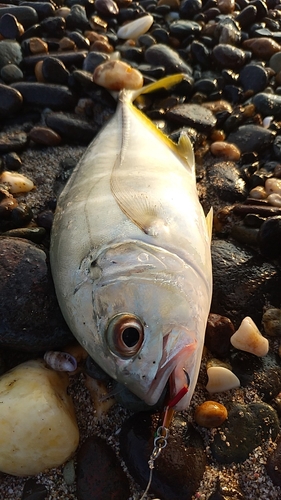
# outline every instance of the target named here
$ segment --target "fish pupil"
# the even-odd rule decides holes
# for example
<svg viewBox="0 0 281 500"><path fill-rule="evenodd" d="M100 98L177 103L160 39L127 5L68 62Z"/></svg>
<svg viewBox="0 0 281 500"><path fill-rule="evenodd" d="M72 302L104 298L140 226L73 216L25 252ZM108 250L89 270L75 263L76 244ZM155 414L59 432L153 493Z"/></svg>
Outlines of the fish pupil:
<svg viewBox="0 0 281 500"><path fill-rule="evenodd" d="M130 327L127 328L126 327L122 333L122 339L124 343L127 347L134 347L139 341L140 336L139 332L136 328Z"/></svg>

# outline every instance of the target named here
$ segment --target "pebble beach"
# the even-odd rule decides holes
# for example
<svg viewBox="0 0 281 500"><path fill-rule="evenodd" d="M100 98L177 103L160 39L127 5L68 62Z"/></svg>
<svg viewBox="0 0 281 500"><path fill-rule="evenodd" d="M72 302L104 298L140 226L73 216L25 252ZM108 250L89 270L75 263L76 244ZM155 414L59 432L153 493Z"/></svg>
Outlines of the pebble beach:
<svg viewBox="0 0 281 500"><path fill-rule="evenodd" d="M155 462L148 498L152 500L281 500L281 442L280 438L281 396L281 5L278 0L139 0L10 1L0 5L0 396L2 376L22 362L38 363L41 371L45 351L66 351L77 359L78 367L74 374L61 374L61 383L67 385L61 398L73 402L78 428L72 415L70 421L80 434L78 449L73 437L74 452L60 466L35 474L0 473L0 498L4 500L117 500L140 500L148 482L149 474L148 461L153 448L153 437L159 417L159 406L150 413L147 406L93 367L86 353L76 345L59 309L54 290L49 263L50 233L59 194L88 145L115 112L116 101L112 93L125 88L136 89L175 73L184 74L183 79L173 87L142 96L134 104L176 143L183 129L190 136L195 152L197 189L205 214L212 206L214 211L212 250L213 268L213 295L198 383L189 409L174 416L167 446ZM30 448L26 457L28 471L37 450ZM26 436L19 431L18 442ZM248 316L252 321L240 323Z"/></svg>

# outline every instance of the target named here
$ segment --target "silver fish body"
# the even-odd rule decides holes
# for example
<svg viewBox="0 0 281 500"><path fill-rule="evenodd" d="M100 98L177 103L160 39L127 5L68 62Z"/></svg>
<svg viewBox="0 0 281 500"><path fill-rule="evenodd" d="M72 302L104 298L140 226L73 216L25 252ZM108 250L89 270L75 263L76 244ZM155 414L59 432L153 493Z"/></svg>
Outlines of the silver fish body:
<svg viewBox="0 0 281 500"><path fill-rule="evenodd" d="M116 113L90 145L60 196L52 231L51 250L51 266L60 307L72 332L93 358L109 375L116 379L149 404L156 403L169 379L171 397L175 396L186 382L186 372L190 380L189 391L175 407L180 410L188 406L196 384L201 360L205 329L212 293L212 279L210 249L210 223L206 220L197 195L193 152L189 139L183 135L177 146L154 127L152 123L131 104L133 94L123 92L120 97Z"/></svg>

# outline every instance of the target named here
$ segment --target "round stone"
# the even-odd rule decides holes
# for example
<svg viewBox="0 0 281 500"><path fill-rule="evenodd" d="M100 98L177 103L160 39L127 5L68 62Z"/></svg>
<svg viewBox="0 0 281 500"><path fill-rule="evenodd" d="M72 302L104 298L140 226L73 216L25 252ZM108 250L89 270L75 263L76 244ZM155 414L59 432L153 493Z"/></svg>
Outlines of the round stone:
<svg viewBox="0 0 281 500"><path fill-rule="evenodd" d="M225 406L217 402L213 401L206 401L198 406L195 411L194 418L196 423L201 426L209 428L218 427L226 420L228 415L227 410Z"/></svg>

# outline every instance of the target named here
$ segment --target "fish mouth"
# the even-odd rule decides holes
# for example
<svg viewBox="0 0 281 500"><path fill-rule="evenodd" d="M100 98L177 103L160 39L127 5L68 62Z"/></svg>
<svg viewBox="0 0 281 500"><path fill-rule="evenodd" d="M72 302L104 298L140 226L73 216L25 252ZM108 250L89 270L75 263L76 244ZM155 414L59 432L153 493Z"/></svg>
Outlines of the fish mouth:
<svg viewBox="0 0 281 500"><path fill-rule="evenodd" d="M197 346L197 342L194 335L192 335L192 341L188 344L181 345L171 353L167 352L167 347L171 333L163 339L163 354L159 364L159 368L147 394L146 392L145 402L150 405L156 404L160 397L168 381L169 384L168 395L168 400L171 401L178 396L181 390L189 385L189 378L194 365L193 356ZM180 411L186 409L188 406L192 395L187 391L185 395L180 399L174 407L175 410ZM188 337L190 338L190 331Z"/></svg>

